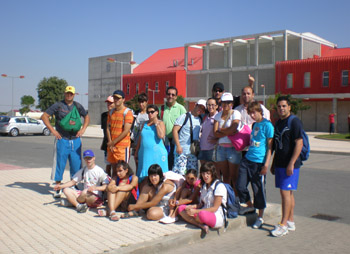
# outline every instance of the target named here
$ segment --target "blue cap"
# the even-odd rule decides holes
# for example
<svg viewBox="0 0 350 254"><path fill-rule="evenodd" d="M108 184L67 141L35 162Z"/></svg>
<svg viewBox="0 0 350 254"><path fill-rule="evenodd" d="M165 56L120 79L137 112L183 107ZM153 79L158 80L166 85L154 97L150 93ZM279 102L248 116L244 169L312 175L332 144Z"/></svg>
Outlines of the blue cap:
<svg viewBox="0 0 350 254"><path fill-rule="evenodd" d="M84 150L83 157L83 158L88 157L95 157L95 156L92 150L86 150L85 152Z"/></svg>
<svg viewBox="0 0 350 254"><path fill-rule="evenodd" d="M124 92L120 90L116 90L115 92L114 90L113 96L116 96L120 98L125 98L125 96Z"/></svg>

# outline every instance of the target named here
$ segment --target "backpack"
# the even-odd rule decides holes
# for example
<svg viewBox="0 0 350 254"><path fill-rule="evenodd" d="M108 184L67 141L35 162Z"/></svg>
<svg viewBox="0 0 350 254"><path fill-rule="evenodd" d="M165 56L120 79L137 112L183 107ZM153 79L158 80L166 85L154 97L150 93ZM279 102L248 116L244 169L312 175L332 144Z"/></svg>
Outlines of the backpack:
<svg viewBox="0 0 350 254"><path fill-rule="evenodd" d="M129 111L132 111L130 108L126 107L123 113L123 120L122 129L124 130L125 119L126 115ZM112 116L113 112L114 114L115 108L114 108L110 110L109 115ZM132 130L130 127L130 135L132 131Z"/></svg>
<svg viewBox="0 0 350 254"><path fill-rule="evenodd" d="M213 193L215 193L216 188L218 184L223 183L227 191L227 200L226 204L221 204L222 209L223 209L225 225L225 229L226 229L228 225L228 221L227 218L236 218L238 215L239 209L240 207L239 200L240 199L236 198L235 193L233 189L230 184L224 183L218 180L215 184Z"/></svg>
<svg viewBox="0 0 350 254"><path fill-rule="evenodd" d="M301 161L305 161L309 158L310 150L310 145L308 136L302 128L302 134L303 146L300 155ZM292 120L296 118L296 116L294 115L290 115L289 120L288 118L287 126L282 130L281 135L283 135L283 134L287 127L290 131L291 127Z"/></svg>
<svg viewBox="0 0 350 254"><path fill-rule="evenodd" d="M139 189L137 184L137 187L131 190L131 193L135 199L136 200L138 200L139 194ZM132 180L133 175L130 175L128 179L127 184L129 184L133 181ZM118 186L120 181L119 177L117 177L116 184Z"/></svg>
<svg viewBox="0 0 350 254"><path fill-rule="evenodd" d="M77 103L73 102L74 104L73 109L59 122L60 128L61 126L63 130L69 132L77 132L80 130L82 125L81 118L80 114L76 106L76 104Z"/></svg>

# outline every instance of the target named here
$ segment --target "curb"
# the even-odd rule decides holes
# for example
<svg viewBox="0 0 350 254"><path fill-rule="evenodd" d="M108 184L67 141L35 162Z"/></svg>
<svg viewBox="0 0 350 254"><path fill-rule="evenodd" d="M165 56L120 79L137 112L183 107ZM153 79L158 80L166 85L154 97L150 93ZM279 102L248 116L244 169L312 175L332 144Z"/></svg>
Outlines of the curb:
<svg viewBox="0 0 350 254"><path fill-rule="evenodd" d="M332 151L316 150L310 150L310 153L324 154L333 155L350 155L350 151L348 152Z"/></svg>
<svg viewBox="0 0 350 254"><path fill-rule="evenodd" d="M191 225L188 225L189 230L185 232L174 234L168 236L162 237L159 239L129 246L119 248L109 252L114 254L118 253L119 254L130 253L134 254L155 253L160 253L171 250L176 246L187 244L191 244L196 242L204 240L200 238L200 234L201 230ZM251 213L251 214L240 216L234 219L229 219L229 224L226 230L228 231L237 230L245 227L250 226L255 222L257 215L256 213ZM264 219L266 220L277 217L281 215L281 206L278 204L268 203L264 213ZM224 229L218 229L220 230L211 229L209 233L205 239L214 239L220 235L225 233Z"/></svg>

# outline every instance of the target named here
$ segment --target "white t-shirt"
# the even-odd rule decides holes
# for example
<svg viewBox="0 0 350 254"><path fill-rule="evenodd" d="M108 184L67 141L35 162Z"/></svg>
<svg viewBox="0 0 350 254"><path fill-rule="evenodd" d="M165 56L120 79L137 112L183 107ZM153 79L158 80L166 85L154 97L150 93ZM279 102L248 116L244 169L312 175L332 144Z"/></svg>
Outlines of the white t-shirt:
<svg viewBox="0 0 350 254"><path fill-rule="evenodd" d="M255 121L251 118L247 111L247 108L242 104L235 108L235 110L239 111L241 114L241 118L242 124L247 125L249 125L250 129L252 129L252 125ZM270 121L270 112L264 105L260 104L263 112L263 118L264 118Z"/></svg>
<svg viewBox="0 0 350 254"><path fill-rule="evenodd" d="M215 193L213 193L215 186L215 185L218 180L217 180L212 183L212 185L207 189L207 184L204 184L200 191L201 195L200 196L200 201L205 205L201 208L208 208L213 207L214 203L214 200L215 196L221 196L222 198L222 204L226 204L227 200L227 191L225 186L221 183L218 184L216 188ZM224 224L224 216L222 207L220 206L216 212L215 211L216 221L215 228L219 228L223 226Z"/></svg>
<svg viewBox="0 0 350 254"><path fill-rule="evenodd" d="M104 184L108 184L109 183L109 179L107 175L104 170L100 167L96 165L95 166L95 167L89 170L86 166L81 169L73 176L72 180L73 180L78 183L82 181L84 182L84 189L86 189L90 187L91 186L100 186ZM101 197L103 192L99 191L94 191L93 193ZM84 171L84 178L82 175Z"/></svg>
<svg viewBox="0 0 350 254"><path fill-rule="evenodd" d="M218 122L218 128L219 130L224 127L226 128L231 126L231 125L234 120L238 120L240 121L238 127L237 126L237 131L240 131L242 127L241 122L241 115L239 111L235 110L234 109L232 114L226 122L225 126L223 126L225 121L226 120L221 118L222 114L222 111L215 115L215 116L214 120ZM219 144L231 144L231 143L230 139L226 136L219 139Z"/></svg>

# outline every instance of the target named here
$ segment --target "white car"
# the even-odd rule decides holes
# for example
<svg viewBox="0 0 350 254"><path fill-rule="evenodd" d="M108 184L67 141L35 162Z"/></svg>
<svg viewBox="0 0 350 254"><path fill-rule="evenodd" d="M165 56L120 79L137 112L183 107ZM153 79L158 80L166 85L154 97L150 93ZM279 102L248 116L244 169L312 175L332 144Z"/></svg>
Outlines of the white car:
<svg viewBox="0 0 350 254"><path fill-rule="evenodd" d="M46 126L41 120L37 120L29 117L21 116L17 117L7 116L0 116L0 133L4 135L5 134L7 134L11 136L17 136L21 134L41 134L46 136L50 135L50 131L49 130Z"/></svg>

